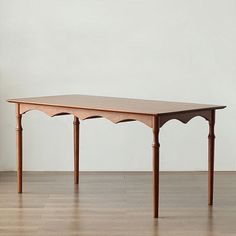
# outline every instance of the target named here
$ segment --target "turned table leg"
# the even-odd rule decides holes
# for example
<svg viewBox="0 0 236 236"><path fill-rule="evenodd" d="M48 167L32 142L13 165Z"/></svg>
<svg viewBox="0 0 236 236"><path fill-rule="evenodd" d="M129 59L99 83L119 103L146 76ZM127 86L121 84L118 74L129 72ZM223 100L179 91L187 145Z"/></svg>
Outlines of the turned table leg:
<svg viewBox="0 0 236 236"><path fill-rule="evenodd" d="M17 166L17 187L18 193L22 193L22 127L21 122L22 116L20 113L20 104L16 104L16 148Z"/></svg>
<svg viewBox="0 0 236 236"><path fill-rule="evenodd" d="M79 183L79 128L80 124L79 120L75 115L74 118L74 123L73 121L74 129L74 183L77 184Z"/></svg>
<svg viewBox="0 0 236 236"><path fill-rule="evenodd" d="M159 208L159 150L160 146L159 141L159 122L158 117L154 117L153 126L153 146L152 144L153 152L153 202L154 218L158 218Z"/></svg>
<svg viewBox="0 0 236 236"><path fill-rule="evenodd" d="M209 122L209 127L208 146L208 205L213 205L213 197L214 179L214 155L215 137L214 129L215 123L215 110L212 110Z"/></svg>

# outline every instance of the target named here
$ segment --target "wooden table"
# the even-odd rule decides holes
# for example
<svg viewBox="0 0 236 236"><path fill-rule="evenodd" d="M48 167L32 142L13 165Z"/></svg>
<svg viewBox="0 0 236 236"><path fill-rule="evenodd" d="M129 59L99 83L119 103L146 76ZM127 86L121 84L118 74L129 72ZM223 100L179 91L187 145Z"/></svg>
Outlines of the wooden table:
<svg viewBox="0 0 236 236"><path fill-rule="evenodd" d="M95 96L79 95L64 95L60 96L54 96L12 99L7 101L16 104L16 131L17 153L17 169L18 193L22 193L22 129L21 120L23 114L31 110L38 110L48 114L50 117L70 114L74 116L74 183L79 184L79 130L80 120L90 119L103 117L115 123L134 121L139 121L152 128L153 132L153 205L154 217L158 219L159 205L159 152L160 148L159 137L160 128L169 120L176 119L184 123L186 123L196 116L200 116L206 119L209 123L208 150L208 204L213 205L214 160L214 142L215 136L214 132L215 118L215 110L225 108L225 106L208 105L189 103L159 101L135 99L119 98Z"/></svg>

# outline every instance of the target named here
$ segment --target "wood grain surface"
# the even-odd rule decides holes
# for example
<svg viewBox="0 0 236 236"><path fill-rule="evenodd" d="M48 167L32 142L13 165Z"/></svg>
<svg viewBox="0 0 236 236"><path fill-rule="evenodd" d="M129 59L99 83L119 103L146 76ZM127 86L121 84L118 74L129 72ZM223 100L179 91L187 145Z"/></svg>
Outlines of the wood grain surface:
<svg viewBox="0 0 236 236"><path fill-rule="evenodd" d="M44 105L57 106L75 108L91 109L107 111L116 111L132 113L145 114L153 115L170 113L188 111L211 109L221 109L226 107L224 106L211 105L190 103L174 102L161 101L147 100L137 99L123 98L107 97L99 96L77 95L62 95L58 96L53 96L37 97L29 98L9 99L8 102L29 104Z"/></svg>
<svg viewBox="0 0 236 236"><path fill-rule="evenodd" d="M0 172L0 236L68 236L72 235L91 236L215 236L236 236L236 226L235 222L236 216L236 172L215 172L215 206L207 206L207 172L160 172L160 202L161 214L159 220L152 218L152 172L146 172L98 172L80 172L80 185L73 185L73 172L25 172L24 177L24 194L16 194L15 189L17 185L15 172Z"/></svg>
<svg viewBox="0 0 236 236"><path fill-rule="evenodd" d="M214 138L215 110L225 108L225 106L208 105L188 103L156 101L136 99L118 98L81 95L64 95L60 96L38 97L33 98L11 99L7 101L16 103L16 114L17 162L18 193L22 193L22 138L21 115L31 110L39 110L51 116L66 115L70 114L74 116L74 180L75 184L79 184L79 120L99 118L103 117L108 119L115 123L134 121L140 121L153 129L153 214L154 218L158 218L159 214L159 146L159 129L168 121L172 119L176 119L184 123L186 123L196 116L200 116L206 119L209 123L210 130L209 135L209 153L208 157L209 163L208 167L209 171L208 178L208 191L209 195L208 200L209 205L213 204L214 163Z"/></svg>

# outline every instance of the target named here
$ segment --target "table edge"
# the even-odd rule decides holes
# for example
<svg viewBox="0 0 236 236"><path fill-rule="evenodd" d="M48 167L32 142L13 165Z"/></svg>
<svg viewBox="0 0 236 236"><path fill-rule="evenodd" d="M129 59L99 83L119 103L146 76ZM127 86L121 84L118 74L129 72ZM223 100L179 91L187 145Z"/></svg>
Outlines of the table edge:
<svg viewBox="0 0 236 236"><path fill-rule="evenodd" d="M172 114L172 115L182 113L186 113L195 111L195 112L199 111L212 110L217 110L226 108L228 106L218 105L214 105L204 108L194 109L175 111L171 112L155 113L137 112L127 111L121 110L103 109L96 108L92 108L73 106L67 106L50 104L42 103L27 102L15 100L13 99L9 99L6 101L10 103L21 104L25 104L43 106L57 107L68 108L78 109L93 110L111 112L117 112L126 113L147 115L156 116L162 116Z"/></svg>

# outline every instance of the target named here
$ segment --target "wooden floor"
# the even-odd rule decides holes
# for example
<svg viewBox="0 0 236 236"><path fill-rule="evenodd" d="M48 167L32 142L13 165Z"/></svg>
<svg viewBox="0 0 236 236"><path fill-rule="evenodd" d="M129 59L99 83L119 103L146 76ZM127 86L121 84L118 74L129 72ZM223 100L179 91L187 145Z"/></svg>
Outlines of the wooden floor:
<svg viewBox="0 0 236 236"><path fill-rule="evenodd" d="M27 235L34 236L67 236L71 235L94 236L195 236L236 236L236 172L224 172L216 173L215 197L214 208L208 207L207 202L207 174L203 172L162 172L160 180L160 216L158 220L152 218L152 185L151 173L145 172L83 172L80 176L80 184L79 188L73 184L73 174L69 172L25 172L24 177L24 193L20 195L16 193L16 177L14 172L0 172L0 235L9 236Z"/></svg>

